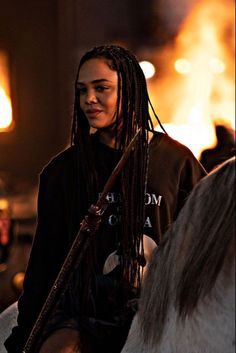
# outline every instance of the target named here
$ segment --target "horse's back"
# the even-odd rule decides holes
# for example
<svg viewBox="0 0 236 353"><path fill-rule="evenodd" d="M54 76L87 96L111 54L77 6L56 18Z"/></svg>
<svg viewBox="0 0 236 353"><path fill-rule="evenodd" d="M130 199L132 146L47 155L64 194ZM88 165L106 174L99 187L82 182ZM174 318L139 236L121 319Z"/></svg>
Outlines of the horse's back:
<svg viewBox="0 0 236 353"><path fill-rule="evenodd" d="M17 302L15 302L6 309L0 314L0 353L5 353L7 352L4 346L4 343L7 338L11 333L12 328L17 325L17 314L18 316Z"/></svg>
<svg viewBox="0 0 236 353"><path fill-rule="evenodd" d="M217 297L212 302L212 298L208 298L202 306L201 304L194 314L182 321L179 317L173 305L170 306L167 318L166 326L160 341L156 342L145 341L143 337L141 327L138 320L138 314L136 314L133 320L126 343L121 353L209 353L235 353L235 290L232 285L223 302ZM158 327L155 329L158 331Z"/></svg>

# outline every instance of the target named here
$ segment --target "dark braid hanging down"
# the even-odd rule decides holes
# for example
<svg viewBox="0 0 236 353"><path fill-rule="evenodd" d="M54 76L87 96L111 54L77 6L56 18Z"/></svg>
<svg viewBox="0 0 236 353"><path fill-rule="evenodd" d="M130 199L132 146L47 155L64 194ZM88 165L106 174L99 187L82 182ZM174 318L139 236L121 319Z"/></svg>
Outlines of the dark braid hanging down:
<svg viewBox="0 0 236 353"><path fill-rule="evenodd" d="M77 82L81 66L88 60L96 58L102 58L107 59L111 69L118 73L118 95L116 117L121 116L122 120L122 126L119 132L119 149L123 152L139 128L141 128L141 133L135 149L128 161L122 173L121 182L122 208L121 222L122 240L122 244L124 259L124 276L133 287L138 278L137 286L140 287L139 261L138 263L140 243L142 247L142 239L144 220L144 201L147 174L148 154L148 130L153 130L153 124L148 109L150 103L147 89L146 80L142 70L135 56L126 49L115 45L106 45L93 48L83 56L80 62L75 84L75 99L71 141L79 150L79 159L83 165L80 169L83 174L83 178L87 181L86 190L87 207L96 201L97 191L97 179L91 141L89 137L90 129L88 122L83 112L80 107L79 98L79 91L77 88Z"/></svg>

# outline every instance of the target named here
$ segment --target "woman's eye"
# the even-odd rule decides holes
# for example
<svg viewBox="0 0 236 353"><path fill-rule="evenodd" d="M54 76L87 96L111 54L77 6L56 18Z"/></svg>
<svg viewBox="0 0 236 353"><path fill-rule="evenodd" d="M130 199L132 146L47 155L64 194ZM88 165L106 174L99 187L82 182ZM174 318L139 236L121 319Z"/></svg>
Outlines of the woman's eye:
<svg viewBox="0 0 236 353"><path fill-rule="evenodd" d="M104 86L97 86L96 89L98 92L103 92L103 91L108 89L108 87Z"/></svg>
<svg viewBox="0 0 236 353"><path fill-rule="evenodd" d="M85 87L78 87L77 90L78 93L81 94L85 94L87 92L87 88Z"/></svg>
<svg viewBox="0 0 236 353"><path fill-rule="evenodd" d="M80 87L79 86L78 91L80 94L85 94L87 91L88 90L84 87Z"/></svg>

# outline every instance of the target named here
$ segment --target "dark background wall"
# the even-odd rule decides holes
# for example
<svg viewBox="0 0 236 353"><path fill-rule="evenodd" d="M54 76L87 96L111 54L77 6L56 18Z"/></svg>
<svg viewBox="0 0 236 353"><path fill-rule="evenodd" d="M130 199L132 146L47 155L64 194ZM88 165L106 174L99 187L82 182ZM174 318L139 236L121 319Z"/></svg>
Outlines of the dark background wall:
<svg viewBox="0 0 236 353"><path fill-rule="evenodd" d="M15 1L1 1L0 6L1 10L0 33L0 47L8 52L10 60L11 87L15 128L7 133L0 133L0 172L7 172L9 179L31 179L35 181L35 175L39 170L47 154L54 153L62 142L61 128L57 128L60 123L57 119L58 112L56 102L58 98L57 85L57 72L58 68L57 59L57 20L56 1L25 1L23 7L21 2Z"/></svg>

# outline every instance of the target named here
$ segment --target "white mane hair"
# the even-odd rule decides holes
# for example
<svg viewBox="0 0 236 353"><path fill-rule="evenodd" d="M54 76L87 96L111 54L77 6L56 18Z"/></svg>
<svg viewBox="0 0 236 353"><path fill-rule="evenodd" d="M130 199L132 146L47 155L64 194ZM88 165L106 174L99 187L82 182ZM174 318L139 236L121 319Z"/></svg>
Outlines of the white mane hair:
<svg viewBox="0 0 236 353"><path fill-rule="evenodd" d="M17 317L18 313L17 302L15 302L12 304L3 311L0 314L0 353L7 353L7 351L4 345L5 340L8 338L11 333L13 327L17 325Z"/></svg>
<svg viewBox="0 0 236 353"><path fill-rule="evenodd" d="M152 259L145 278L140 300L139 309L133 320L127 341L121 353L235 353L235 347L235 158L231 158L199 182L193 190L174 224L165 235L160 247L154 251Z"/></svg>

